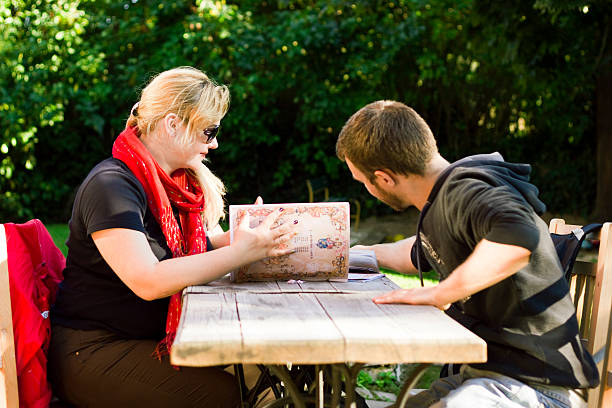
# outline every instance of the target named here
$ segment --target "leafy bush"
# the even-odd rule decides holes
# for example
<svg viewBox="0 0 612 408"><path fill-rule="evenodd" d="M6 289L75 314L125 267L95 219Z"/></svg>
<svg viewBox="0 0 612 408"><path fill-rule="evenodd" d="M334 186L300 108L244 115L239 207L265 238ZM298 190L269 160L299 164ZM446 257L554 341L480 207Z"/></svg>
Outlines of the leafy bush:
<svg viewBox="0 0 612 408"><path fill-rule="evenodd" d="M179 65L197 66L231 88L233 102L219 138L220 149L211 155L211 168L229 184L229 203L251 202L259 193L269 202L306 200L305 179L324 173L335 183L338 194L361 198L366 213L386 211L356 183L334 153L336 137L346 119L358 108L376 99L397 99L414 107L431 125L444 155L451 161L467 154L499 150L510 160L534 163L534 180L543 187L543 195L552 210L574 211L587 208L595 193L594 137L593 81L589 79L602 44L595 42L606 16L606 2L593 2L590 12L576 6L552 13L544 2L522 1L494 4L477 0L441 1L408 0L347 2L338 0L197 1L11 0L0 4L0 142L0 217L18 220L35 216L66 221L75 189L94 163L108 156L115 137L120 132L141 87L151 75Z"/></svg>
<svg viewBox="0 0 612 408"><path fill-rule="evenodd" d="M374 380L366 368L359 372L356 383L358 387L366 388L367 389L393 393L396 394L400 392L400 385L398 385L398 381L395 375L392 371L378 370L376 376Z"/></svg>

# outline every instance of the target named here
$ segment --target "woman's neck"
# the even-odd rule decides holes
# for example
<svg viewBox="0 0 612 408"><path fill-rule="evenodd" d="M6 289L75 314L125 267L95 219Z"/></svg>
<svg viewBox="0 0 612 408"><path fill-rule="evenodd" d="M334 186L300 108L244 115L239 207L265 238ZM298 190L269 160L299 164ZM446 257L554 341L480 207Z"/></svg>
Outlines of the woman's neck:
<svg viewBox="0 0 612 408"><path fill-rule="evenodd" d="M162 135L158 132L154 131L148 134L141 134L140 139L143 144L158 164L168 175L172 174L175 170L166 158L168 151L162 138L167 138L167 135Z"/></svg>

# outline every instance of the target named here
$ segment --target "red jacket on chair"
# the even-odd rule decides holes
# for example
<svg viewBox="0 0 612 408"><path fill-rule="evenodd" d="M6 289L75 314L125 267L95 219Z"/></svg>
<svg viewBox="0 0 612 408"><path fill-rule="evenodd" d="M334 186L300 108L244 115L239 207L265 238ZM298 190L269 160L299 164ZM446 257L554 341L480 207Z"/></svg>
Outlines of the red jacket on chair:
<svg viewBox="0 0 612 408"><path fill-rule="evenodd" d="M35 219L23 224L4 223L6 233L13 330L14 331L20 407L37 408L48 408L52 394L47 379L47 354L50 338L49 308L54 302L58 286L63 278L63 270L65 266L65 258L53 242L50 235L40 220Z"/></svg>

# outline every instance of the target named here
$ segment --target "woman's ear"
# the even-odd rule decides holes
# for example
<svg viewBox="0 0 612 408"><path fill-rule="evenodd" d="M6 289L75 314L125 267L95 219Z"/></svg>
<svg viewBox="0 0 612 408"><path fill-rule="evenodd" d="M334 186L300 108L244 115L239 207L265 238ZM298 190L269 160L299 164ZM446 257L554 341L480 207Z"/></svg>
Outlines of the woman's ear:
<svg viewBox="0 0 612 408"><path fill-rule="evenodd" d="M178 124L178 116L173 113L169 113L163 118L163 122L164 128L167 134L173 136L176 134L176 128Z"/></svg>

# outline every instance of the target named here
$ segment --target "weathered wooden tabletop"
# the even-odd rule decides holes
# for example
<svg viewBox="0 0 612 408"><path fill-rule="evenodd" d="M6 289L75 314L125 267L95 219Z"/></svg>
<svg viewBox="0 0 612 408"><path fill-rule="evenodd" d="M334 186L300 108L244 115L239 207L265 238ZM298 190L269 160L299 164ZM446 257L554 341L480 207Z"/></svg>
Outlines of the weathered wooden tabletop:
<svg viewBox="0 0 612 408"><path fill-rule="evenodd" d="M405 305L377 305L370 299L378 294L398 287L385 277L367 282L306 282L302 283L270 282L232 284L227 277L207 285L188 287L183 293L183 309L177 336L172 348L171 361L175 365L200 366L241 363L282 364L329 364L343 362L393 363L436 362L486 362L486 345L484 341L434 307Z"/></svg>

